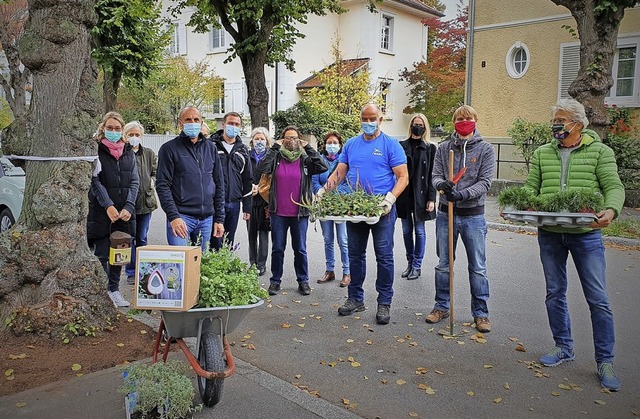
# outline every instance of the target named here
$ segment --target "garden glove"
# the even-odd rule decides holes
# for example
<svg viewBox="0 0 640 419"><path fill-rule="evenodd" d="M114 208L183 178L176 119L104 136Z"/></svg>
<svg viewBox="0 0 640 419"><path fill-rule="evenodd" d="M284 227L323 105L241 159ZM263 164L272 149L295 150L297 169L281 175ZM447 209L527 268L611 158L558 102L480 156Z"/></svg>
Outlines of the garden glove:
<svg viewBox="0 0 640 419"><path fill-rule="evenodd" d="M314 196L313 201L315 202L319 202L326 191L324 187L321 187L316 193Z"/></svg>
<svg viewBox="0 0 640 419"><path fill-rule="evenodd" d="M384 199L379 205L382 209L382 215L387 215L391 210L393 205L396 201L396 197L390 192L388 192L385 197Z"/></svg>
<svg viewBox="0 0 640 419"><path fill-rule="evenodd" d="M442 194L446 194L452 191L455 185L453 181L449 180L445 180L447 181L440 182L437 186L438 191Z"/></svg>
<svg viewBox="0 0 640 419"><path fill-rule="evenodd" d="M464 199L462 193L458 191L453 190L448 192L445 195L448 201L451 202L455 202L460 201Z"/></svg>

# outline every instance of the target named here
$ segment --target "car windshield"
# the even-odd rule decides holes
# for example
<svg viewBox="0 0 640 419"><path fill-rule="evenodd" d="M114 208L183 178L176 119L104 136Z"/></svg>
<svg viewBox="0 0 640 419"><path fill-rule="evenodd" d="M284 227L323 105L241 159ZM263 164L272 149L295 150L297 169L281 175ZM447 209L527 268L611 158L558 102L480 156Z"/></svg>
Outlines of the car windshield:
<svg viewBox="0 0 640 419"><path fill-rule="evenodd" d="M14 166L8 159L4 158L0 158L0 163L2 167L2 170L0 170L0 174L7 176L23 176L26 174L22 168Z"/></svg>

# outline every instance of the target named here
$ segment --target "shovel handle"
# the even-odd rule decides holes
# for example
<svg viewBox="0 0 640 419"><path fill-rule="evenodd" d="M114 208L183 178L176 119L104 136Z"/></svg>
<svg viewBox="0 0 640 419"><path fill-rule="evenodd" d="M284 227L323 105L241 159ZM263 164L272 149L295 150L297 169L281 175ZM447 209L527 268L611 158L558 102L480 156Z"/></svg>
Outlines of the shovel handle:
<svg viewBox="0 0 640 419"><path fill-rule="evenodd" d="M449 278L450 308L450 318L449 323L450 331L450 335L453 336L454 312L453 290L454 282L454 248L453 244L454 228L454 222L453 203L449 201L448 204L448 244L449 266ZM454 158L454 150L449 150L449 178L455 183L453 172Z"/></svg>

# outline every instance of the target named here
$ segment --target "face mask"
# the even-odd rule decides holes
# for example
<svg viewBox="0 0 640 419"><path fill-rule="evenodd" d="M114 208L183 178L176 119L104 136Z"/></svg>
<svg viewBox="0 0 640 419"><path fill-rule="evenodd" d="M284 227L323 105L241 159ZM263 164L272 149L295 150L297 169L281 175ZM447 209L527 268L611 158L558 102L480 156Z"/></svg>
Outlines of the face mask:
<svg viewBox="0 0 640 419"><path fill-rule="evenodd" d="M333 155L337 154L338 153L340 148L339 144L327 144L325 147L326 150L328 154Z"/></svg>
<svg viewBox="0 0 640 419"><path fill-rule="evenodd" d="M416 136L420 137L423 135L426 130L426 128L421 126L412 126L411 129L411 133Z"/></svg>
<svg viewBox="0 0 640 419"><path fill-rule="evenodd" d="M299 150L300 146L300 139L290 140L285 139L283 142L284 149L285 148L291 151Z"/></svg>
<svg viewBox="0 0 640 419"><path fill-rule="evenodd" d="M135 147L139 147L141 143L141 138L139 137L133 136L128 138L128 141L131 146L135 148Z"/></svg>
<svg viewBox="0 0 640 419"><path fill-rule="evenodd" d="M201 123L184 123L183 126L183 132L190 138L196 138L199 134L201 130Z"/></svg>
<svg viewBox="0 0 640 419"><path fill-rule="evenodd" d="M372 135L377 131L378 127L378 123L376 122L361 122L361 127L364 134L368 135Z"/></svg>
<svg viewBox="0 0 640 419"><path fill-rule="evenodd" d="M111 131L105 131L104 134L105 138L110 142L115 143L119 141L122 137L122 133L121 132Z"/></svg>
<svg viewBox="0 0 640 419"><path fill-rule="evenodd" d="M266 149L266 142L262 141L254 141L253 145L254 149L257 154L262 154Z"/></svg>
<svg viewBox="0 0 640 419"><path fill-rule="evenodd" d="M232 125L226 125L225 128L225 135L229 138L234 138L240 134L240 128Z"/></svg>
<svg viewBox="0 0 640 419"><path fill-rule="evenodd" d="M455 131L461 136L466 136L474 132L476 126L476 122L474 121L468 121L464 120L466 121L459 121L455 122L454 127L455 125Z"/></svg>
<svg viewBox="0 0 640 419"><path fill-rule="evenodd" d="M565 128L566 124L552 124L552 130L554 138L561 140L567 138L575 127L575 123L574 121L574 125L568 132Z"/></svg>

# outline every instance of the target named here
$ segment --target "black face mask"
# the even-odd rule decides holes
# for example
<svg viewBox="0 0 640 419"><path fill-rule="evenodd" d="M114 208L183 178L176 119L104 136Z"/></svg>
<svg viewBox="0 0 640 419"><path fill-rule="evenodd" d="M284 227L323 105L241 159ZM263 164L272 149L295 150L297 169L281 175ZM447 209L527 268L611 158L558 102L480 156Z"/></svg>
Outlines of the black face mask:
<svg viewBox="0 0 640 419"><path fill-rule="evenodd" d="M426 130L426 128L421 126L412 126L411 129L411 133L416 136L422 136L423 134Z"/></svg>

